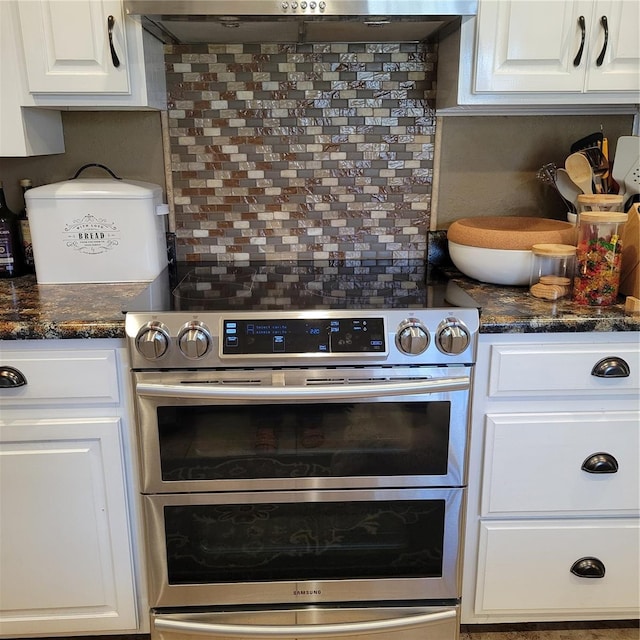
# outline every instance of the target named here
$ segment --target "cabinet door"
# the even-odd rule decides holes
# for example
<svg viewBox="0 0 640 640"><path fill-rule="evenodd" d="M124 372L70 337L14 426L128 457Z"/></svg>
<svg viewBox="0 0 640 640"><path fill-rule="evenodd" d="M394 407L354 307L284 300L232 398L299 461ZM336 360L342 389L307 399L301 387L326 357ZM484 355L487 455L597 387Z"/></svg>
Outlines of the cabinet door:
<svg viewBox="0 0 640 640"><path fill-rule="evenodd" d="M640 23L640 2L636 0L597 1L591 27L590 48L586 86L586 91L616 91L621 90L640 91L640 39L637 34ZM607 28L602 24L605 17Z"/></svg>
<svg viewBox="0 0 640 640"><path fill-rule="evenodd" d="M120 0L34 0L19 3L20 20L29 89L30 93L130 93L130 88L122 7ZM110 42L108 20L113 15L113 25ZM115 66L112 54L112 47L120 64Z"/></svg>
<svg viewBox="0 0 640 640"><path fill-rule="evenodd" d="M63 419L30 421L12 420L0 422L0 520L2 524L0 544L0 635L78 633L136 629L137 618L120 437L120 420L116 418Z"/></svg>
<svg viewBox="0 0 640 640"><path fill-rule="evenodd" d="M477 27L475 92L548 92L579 93L583 91L589 30L593 8L593 1L527 0L480 0ZM582 15L585 25L585 42L580 64L574 66L574 60L580 48L582 37L580 21Z"/></svg>

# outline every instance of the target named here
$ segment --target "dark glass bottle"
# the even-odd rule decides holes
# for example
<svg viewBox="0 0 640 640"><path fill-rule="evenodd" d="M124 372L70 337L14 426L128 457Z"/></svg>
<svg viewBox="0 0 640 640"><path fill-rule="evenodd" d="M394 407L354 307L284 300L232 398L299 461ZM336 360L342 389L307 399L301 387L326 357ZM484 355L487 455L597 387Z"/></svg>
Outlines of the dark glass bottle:
<svg viewBox="0 0 640 640"><path fill-rule="evenodd" d="M18 276L24 274L24 265L19 221L18 217L7 205L2 183L0 180L0 277L5 278L9 278Z"/></svg>
<svg viewBox="0 0 640 640"><path fill-rule="evenodd" d="M32 188L32 183L30 179L20 179L19 184L23 193L24 205L18 214L23 252L24 262L24 269L25 273L35 273L35 266L31 236L27 210L24 195L26 191Z"/></svg>

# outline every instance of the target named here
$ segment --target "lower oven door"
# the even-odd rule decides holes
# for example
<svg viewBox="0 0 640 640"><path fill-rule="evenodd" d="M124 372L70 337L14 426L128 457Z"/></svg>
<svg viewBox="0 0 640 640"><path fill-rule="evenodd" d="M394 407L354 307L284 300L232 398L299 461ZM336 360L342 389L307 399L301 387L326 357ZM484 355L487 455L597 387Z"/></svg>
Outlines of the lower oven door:
<svg viewBox="0 0 640 640"><path fill-rule="evenodd" d="M295 610L249 611L194 613L153 613L151 621L152 629L151 640L167 640L240 639L252 640L279 639L311 640L351 638L389 640L456 640L459 636L459 616L458 607L423 606L393 607L380 606L367 608L322 608L314 607Z"/></svg>
<svg viewBox="0 0 640 640"><path fill-rule="evenodd" d="M149 574L149 598L151 607L174 607L228 605L266 605L444 600L452 602L459 598L459 548L464 488L437 489L254 492L248 493L190 494L144 496Z"/></svg>

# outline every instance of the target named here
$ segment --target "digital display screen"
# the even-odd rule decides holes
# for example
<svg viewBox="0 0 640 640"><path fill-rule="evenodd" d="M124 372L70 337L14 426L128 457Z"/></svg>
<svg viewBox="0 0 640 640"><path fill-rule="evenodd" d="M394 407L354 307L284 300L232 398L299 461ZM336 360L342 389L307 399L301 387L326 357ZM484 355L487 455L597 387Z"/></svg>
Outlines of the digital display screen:
<svg viewBox="0 0 640 640"><path fill-rule="evenodd" d="M343 319L286 319L244 320L224 319L223 327L222 355L264 355L269 354L282 355L307 353L311 354L320 353L334 354L353 353L386 353L384 326L383 318L345 318Z"/></svg>

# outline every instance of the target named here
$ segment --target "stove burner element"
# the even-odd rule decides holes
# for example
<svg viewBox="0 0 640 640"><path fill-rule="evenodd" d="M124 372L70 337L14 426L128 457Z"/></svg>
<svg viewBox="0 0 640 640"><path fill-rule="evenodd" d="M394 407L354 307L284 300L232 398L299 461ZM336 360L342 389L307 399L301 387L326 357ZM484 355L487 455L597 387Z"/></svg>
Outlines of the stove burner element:
<svg viewBox="0 0 640 640"><path fill-rule="evenodd" d="M402 278L387 274L381 274L376 279L370 278L364 278L360 280L355 276L322 275L309 281L306 286L311 293L324 298L355 301L365 301L369 304L378 304L382 306L394 306L391 301L416 295L422 288L422 277L411 280L406 277Z"/></svg>
<svg viewBox="0 0 640 640"><path fill-rule="evenodd" d="M222 268L213 268L200 270L194 269L187 273L172 290L171 294L176 301L177 308L188 307L193 303L209 304L222 302L226 300L251 297L256 269L236 269L228 267Z"/></svg>

